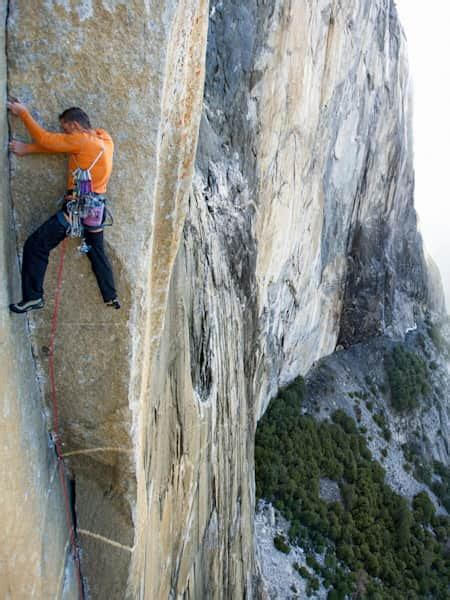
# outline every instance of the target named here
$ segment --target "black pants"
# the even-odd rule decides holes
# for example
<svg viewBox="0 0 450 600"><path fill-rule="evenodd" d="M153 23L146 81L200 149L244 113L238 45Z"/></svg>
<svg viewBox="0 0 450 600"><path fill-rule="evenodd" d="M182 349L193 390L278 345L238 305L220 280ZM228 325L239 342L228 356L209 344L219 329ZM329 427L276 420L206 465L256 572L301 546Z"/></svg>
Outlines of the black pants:
<svg viewBox="0 0 450 600"><path fill-rule="evenodd" d="M43 284L49 258L49 253L67 236L67 228L61 224L56 215L54 215L37 229L25 242L23 253L22 276L22 297L23 301L35 300L43 297ZM88 255L104 301L108 302L117 296L111 266L104 250L103 231L94 233L86 232L85 239L90 248Z"/></svg>

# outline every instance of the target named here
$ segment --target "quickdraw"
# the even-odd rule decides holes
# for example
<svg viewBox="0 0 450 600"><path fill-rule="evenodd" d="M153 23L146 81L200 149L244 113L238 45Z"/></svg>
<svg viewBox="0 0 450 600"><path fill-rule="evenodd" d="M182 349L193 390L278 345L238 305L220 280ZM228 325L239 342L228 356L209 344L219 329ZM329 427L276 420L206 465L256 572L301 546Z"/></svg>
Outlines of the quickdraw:
<svg viewBox="0 0 450 600"><path fill-rule="evenodd" d="M77 168L72 172L74 183L73 196L67 200L65 207L70 219L70 228L69 235L72 237L78 237L83 238L78 250L82 253L87 253L90 248L87 244L84 238L85 232L94 229L103 229L103 227L113 225L113 220L112 215L105 205L107 199L103 196L92 191L92 186L91 171L104 152L103 147L88 169L82 169L77 163ZM105 222L108 215L110 222Z"/></svg>
<svg viewBox="0 0 450 600"><path fill-rule="evenodd" d="M69 233L70 237L78 237L83 239L79 248L80 253L87 253L90 249L84 238L85 232L91 229L98 229L113 225L113 218L111 213L105 204L107 199L103 196L92 193L81 197L75 197L67 202L65 207L70 219L70 229Z"/></svg>
<svg viewBox="0 0 450 600"><path fill-rule="evenodd" d="M109 225L113 223L104 223L104 213L106 212L112 221L112 216L109 210L105 208L106 198L103 196L90 194L80 197L75 197L71 200L67 200L66 209L71 219L71 229L70 233L71 237L83 237L85 228L99 228Z"/></svg>

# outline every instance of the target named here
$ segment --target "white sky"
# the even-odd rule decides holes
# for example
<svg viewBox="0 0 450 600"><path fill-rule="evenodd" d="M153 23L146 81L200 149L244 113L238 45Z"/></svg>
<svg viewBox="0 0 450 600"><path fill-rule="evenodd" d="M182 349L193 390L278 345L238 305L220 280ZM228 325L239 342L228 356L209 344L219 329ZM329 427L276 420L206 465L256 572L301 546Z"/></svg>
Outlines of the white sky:
<svg viewBox="0 0 450 600"><path fill-rule="evenodd" d="M447 307L450 307L450 209L447 170L450 174L449 156L450 142L450 37L448 33L450 18L450 0L395 0L397 5L401 21L407 37L410 68L413 80L414 100L414 145L416 180L415 206L419 216L420 228L426 249L439 266L446 293Z"/></svg>

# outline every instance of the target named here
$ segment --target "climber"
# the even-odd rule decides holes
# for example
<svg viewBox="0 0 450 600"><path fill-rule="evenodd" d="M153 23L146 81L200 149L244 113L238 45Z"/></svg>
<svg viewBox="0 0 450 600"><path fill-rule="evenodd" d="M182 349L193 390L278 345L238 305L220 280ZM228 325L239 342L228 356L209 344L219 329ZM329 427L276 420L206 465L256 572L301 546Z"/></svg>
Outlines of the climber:
<svg viewBox="0 0 450 600"><path fill-rule="evenodd" d="M21 119L35 143L25 143L18 140L11 141L9 147L14 154L21 156L33 153L69 153L67 190L62 209L43 224L26 240L23 252L22 275L22 300L9 306L12 312L21 314L44 306L43 284L50 251L56 247L70 232L71 220L67 205L73 199L74 173L77 168L90 170L92 181L92 194L102 202L111 173L114 145L110 136L105 130L92 128L87 114L79 108L73 107L66 110L59 115L59 121L63 134L46 131L33 119L25 105L16 99L10 99L7 104L10 111ZM85 227L86 248L89 259L104 301L107 306L119 309L120 303L117 297L111 265L105 253L103 237L103 225L94 227Z"/></svg>

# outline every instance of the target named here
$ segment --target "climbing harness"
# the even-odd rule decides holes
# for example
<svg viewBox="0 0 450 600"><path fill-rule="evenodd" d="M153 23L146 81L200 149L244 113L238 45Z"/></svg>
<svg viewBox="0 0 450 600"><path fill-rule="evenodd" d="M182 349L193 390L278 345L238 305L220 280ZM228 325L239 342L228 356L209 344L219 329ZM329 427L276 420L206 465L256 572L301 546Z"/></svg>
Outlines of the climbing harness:
<svg viewBox="0 0 450 600"><path fill-rule="evenodd" d="M83 582L81 572L79 548L77 542L74 517L72 512L62 448L62 444L59 431L59 417L56 387L54 360L54 355L58 316L62 285L62 279L65 253L67 242L66 237L61 244L60 257L57 278L57 286L54 307L51 324L51 329L49 349L49 370L50 388L52 404L53 424L52 438L57 456L59 477L65 502L66 521L69 532L70 543L74 561L78 587L79 599L84 600L84 595Z"/></svg>
<svg viewBox="0 0 450 600"><path fill-rule="evenodd" d="M112 213L106 208L106 197L100 194L93 192L92 187L91 171L95 165L104 153L103 147L88 169L82 169L77 162L77 167L72 173L74 181L74 188L72 198L66 202L66 209L69 215L70 221L70 228L69 233L70 237L79 237L82 239L81 244L78 248L81 254L89 252L90 248L84 238L85 231L96 229L102 229L106 226L111 226L113 223ZM106 216L109 217L110 222L106 222Z"/></svg>
<svg viewBox="0 0 450 600"><path fill-rule="evenodd" d="M84 238L85 232L94 229L102 229L106 226L111 226L113 223L112 213L105 206L107 199L103 196L92 192L79 198L76 194L72 200L67 201L66 207L70 220L70 226L69 233L70 237L78 237L82 239L81 245L79 249L81 253L86 253L90 249ZM110 219L108 223L104 218L105 215Z"/></svg>

